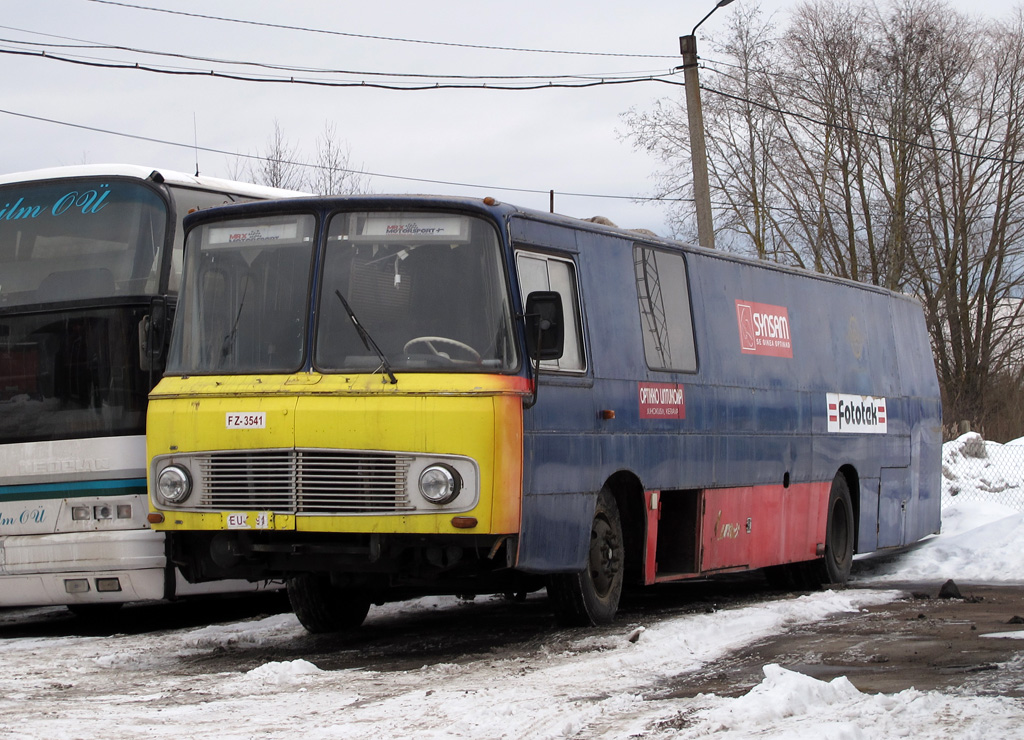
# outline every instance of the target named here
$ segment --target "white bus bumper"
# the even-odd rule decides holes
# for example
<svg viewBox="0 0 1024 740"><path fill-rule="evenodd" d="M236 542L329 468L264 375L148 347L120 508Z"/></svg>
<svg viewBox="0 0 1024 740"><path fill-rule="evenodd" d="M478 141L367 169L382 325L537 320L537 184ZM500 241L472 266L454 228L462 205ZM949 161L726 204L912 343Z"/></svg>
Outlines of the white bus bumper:
<svg viewBox="0 0 1024 740"><path fill-rule="evenodd" d="M0 537L0 606L107 603L164 599L166 592L166 563L163 534L148 530L125 530L121 531L90 532Z"/></svg>

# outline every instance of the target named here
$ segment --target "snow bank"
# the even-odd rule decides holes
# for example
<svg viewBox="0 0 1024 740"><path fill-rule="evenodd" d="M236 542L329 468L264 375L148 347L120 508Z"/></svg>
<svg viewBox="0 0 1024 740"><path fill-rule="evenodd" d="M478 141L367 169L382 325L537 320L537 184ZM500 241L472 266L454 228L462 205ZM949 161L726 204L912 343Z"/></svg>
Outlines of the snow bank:
<svg viewBox="0 0 1024 740"><path fill-rule="evenodd" d="M968 433L943 445L942 462L942 493L944 506L959 500L1002 503L1014 507L1019 511L1024 511L1024 440L1015 440L1005 445L984 440L978 433Z"/></svg>
<svg viewBox="0 0 1024 740"><path fill-rule="evenodd" d="M693 714L699 721L673 737L681 739L714 736L722 740L757 737L793 740L887 740L900 737L954 738L958 739L1021 738L1021 723L1024 713L1019 701L1003 697L987 698L949 696L936 692L921 692L911 689L893 695L860 693L844 676L825 682L771 664L764 667L765 680L744 696L736 699L720 699L712 695L702 698L708 702L708 707Z"/></svg>
<svg viewBox="0 0 1024 740"><path fill-rule="evenodd" d="M1024 466L1024 441L1001 445L984 441L978 434L969 433L943 445L943 502L941 535L929 538L891 561L874 567L868 575L858 577L858 582L884 582L924 580L937 583L952 579L959 583L985 583L1024 584L1024 515L1017 502L1024 493L1021 477ZM1001 454L1008 446L1015 454Z"/></svg>

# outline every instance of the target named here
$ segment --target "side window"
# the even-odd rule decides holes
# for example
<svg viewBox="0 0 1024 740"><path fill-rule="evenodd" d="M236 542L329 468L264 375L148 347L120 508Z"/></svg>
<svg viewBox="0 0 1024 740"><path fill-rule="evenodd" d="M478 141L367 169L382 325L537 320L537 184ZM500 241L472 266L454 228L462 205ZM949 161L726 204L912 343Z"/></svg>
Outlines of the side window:
<svg viewBox="0 0 1024 740"><path fill-rule="evenodd" d="M516 261L523 303L532 291L556 291L561 295L565 322L565 343L563 356L559 360L542 361L541 366L547 369L574 372L586 371L586 363L583 347L579 300L574 265L570 260L535 253L517 252Z"/></svg>
<svg viewBox="0 0 1024 740"><path fill-rule="evenodd" d="M634 245L634 263L646 361L651 369L693 372L697 369L686 265L682 255L641 245Z"/></svg>

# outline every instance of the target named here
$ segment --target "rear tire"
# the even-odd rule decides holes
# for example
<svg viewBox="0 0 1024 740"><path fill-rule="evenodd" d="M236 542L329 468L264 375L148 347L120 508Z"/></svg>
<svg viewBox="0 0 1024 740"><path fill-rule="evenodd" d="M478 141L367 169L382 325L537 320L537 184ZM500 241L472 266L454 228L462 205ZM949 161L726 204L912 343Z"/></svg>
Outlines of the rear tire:
<svg viewBox="0 0 1024 740"><path fill-rule="evenodd" d="M598 496L591 532L587 567L578 573L553 575L549 577L548 592L557 620L564 626L585 626L611 623L616 615L623 585L624 575L623 561L624 557L622 526L618 508L614 498L607 489L602 489Z"/></svg>
<svg viewBox="0 0 1024 740"><path fill-rule="evenodd" d="M287 592L292 609L302 625L309 632L315 634L349 631L358 628L364 621L369 609L371 601L367 594L357 589L344 589L332 584L330 576L325 574L304 574L287 579Z"/></svg>
<svg viewBox="0 0 1024 740"><path fill-rule="evenodd" d="M806 564L808 585L816 587L822 584L833 586L841 586L846 584L851 574L854 550L855 528L852 504L848 484L841 472L833 480L829 497L825 544L825 554L823 558Z"/></svg>

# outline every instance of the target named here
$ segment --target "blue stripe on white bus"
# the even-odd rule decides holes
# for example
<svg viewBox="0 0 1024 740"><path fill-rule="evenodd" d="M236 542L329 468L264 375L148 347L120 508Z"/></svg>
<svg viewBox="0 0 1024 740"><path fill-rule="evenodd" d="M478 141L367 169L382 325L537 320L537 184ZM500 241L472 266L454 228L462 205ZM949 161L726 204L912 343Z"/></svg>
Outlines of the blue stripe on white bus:
<svg viewBox="0 0 1024 740"><path fill-rule="evenodd" d="M146 488L146 478L134 478L132 479L92 481L69 481L57 483L0 486L0 500L10 500L77 497L103 495L120 495L144 493Z"/></svg>

